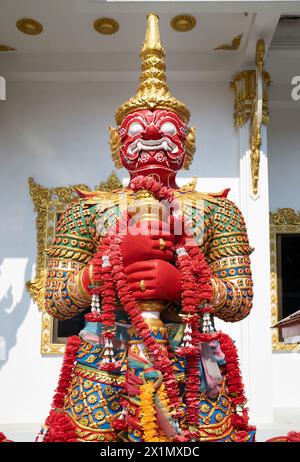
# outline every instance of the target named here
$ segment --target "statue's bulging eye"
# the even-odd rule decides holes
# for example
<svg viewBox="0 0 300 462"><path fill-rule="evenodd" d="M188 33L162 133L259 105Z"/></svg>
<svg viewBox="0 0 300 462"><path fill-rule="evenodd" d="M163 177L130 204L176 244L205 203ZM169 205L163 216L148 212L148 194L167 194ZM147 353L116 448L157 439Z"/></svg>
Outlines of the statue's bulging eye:
<svg viewBox="0 0 300 462"><path fill-rule="evenodd" d="M177 134L177 130L174 124L170 122L167 122L163 123L160 129L161 132L167 135L173 135Z"/></svg>
<svg viewBox="0 0 300 462"><path fill-rule="evenodd" d="M143 132L144 131L144 127L139 123L136 122L131 124L128 130L128 135L130 136L134 136L139 134Z"/></svg>

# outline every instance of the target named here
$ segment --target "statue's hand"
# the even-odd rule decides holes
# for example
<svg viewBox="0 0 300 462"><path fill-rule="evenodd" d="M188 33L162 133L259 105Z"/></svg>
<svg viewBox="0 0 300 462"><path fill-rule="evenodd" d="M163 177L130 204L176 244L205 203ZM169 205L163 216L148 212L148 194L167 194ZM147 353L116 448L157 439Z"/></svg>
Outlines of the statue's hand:
<svg viewBox="0 0 300 462"><path fill-rule="evenodd" d="M125 272L128 277L129 286L133 293L136 299L147 300L179 300L181 295L181 278L180 273L176 267L166 261L158 259L136 262L126 267ZM144 281L144 286L145 290L142 290L141 281Z"/></svg>
<svg viewBox="0 0 300 462"><path fill-rule="evenodd" d="M135 262L139 262L147 260L157 259L164 260L171 260L173 257L174 235L169 232L169 225L160 221L147 222L147 229L143 228L144 234L137 234L137 229L134 227L128 227L127 234L123 237L121 245L121 251L125 268ZM163 245L164 249L160 249L161 243L160 239L163 239Z"/></svg>

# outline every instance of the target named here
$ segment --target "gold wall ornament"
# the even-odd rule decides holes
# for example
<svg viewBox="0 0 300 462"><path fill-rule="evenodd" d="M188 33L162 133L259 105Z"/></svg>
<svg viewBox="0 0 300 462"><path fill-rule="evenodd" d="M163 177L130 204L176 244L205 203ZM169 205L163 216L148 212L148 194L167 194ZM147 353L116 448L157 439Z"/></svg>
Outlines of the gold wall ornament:
<svg viewBox="0 0 300 462"><path fill-rule="evenodd" d="M60 214L64 211L68 204L79 198L78 190L85 191L92 191L89 187L83 184L78 184L67 187L48 188L37 184L31 176L28 181L29 185L29 190L33 203L36 214L36 240L37 244L36 257L36 272L33 280L26 282L26 287L30 295L42 313L41 350L41 354L58 354L63 353L65 349L65 345L53 341L54 334L53 329L54 319L45 311L44 302L44 291L46 279L46 263L47 259L46 250L52 243L55 236L57 222ZM98 191L112 191L123 186L113 171L108 179L95 188Z"/></svg>
<svg viewBox="0 0 300 462"><path fill-rule="evenodd" d="M261 129L263 121L263 70L265 51L265 44L263 39L258 39L256 45L256 54L255 58L256 64L256 89L255 102L253 106L253 112L251 120L250 141L251 152L250 157L251 165L252 187L252 194L257 197L258 193L259 170L260 164L261 138Z"/></svg>
<svg viewBox="0 0 300 462"><path fill-rule="evenodd" d="M270 256L271 278L271 325L274 325L280 321L279 302L278 272L277 257L277 236L283 234L300 234L300 211L298 212L290 208L282 208L274 212L270 213ZM278 328L272 328L272 350L275 352L300 352L300 344L287 344L280 340Z"/></svg>
<svg viewBox="0 0 300 462"><path fill-rule="evenodd" d="M111 18L102 17L94 21L93 26L96 31L97 32L103 35L111 35L116 33L119 29L119 23L115 20Z"/></svg>
<svg viewBox="0 0 300 462"><path fill-rule="evenodd" d="M118 108L115 114L116 124L119 126L127 115L137 110L146 109L166 109L174 112L186 123L188 123L190 115L189 111L183 102L176 99L170 92L168 86L165 72L166 68L164 59L165 55L164 49L161 43L158 22L158 16L154 14L149 14L147 18L147 26L145 40L140 52L141 66L140 82L136 95L129 99Z"/></svg>
<svg viewBox="0 0 300 462"><path fill-rule="evenodd" d="M264 61L265 53L265 43L263 39L259 39L256 44L256 64L257 68L261 73L263 70Z"/></svg>
<svg viewBox="0 0 300 462"><path fill-rule="evenodd" d="M235 36L232 40L230 44L226 43L220 45L213 49L215 50L234 51L235 51L239 50L240 45L243 34L242 34Z"/></svg>
<svg viewBox="0 0 300 462"><path fill-rule="evenodd" d="M12 47L2 44L0 44L0 52L12 51L16 51L16 49Z"/></svg>
<svg viewBox="0 0 300 462"><path fill-rule="evenodd" d="M278 212L270 213L270 221L271 225L299 225L300 227L300 212L297 212L290 208L280 208L276 211Z"/></svg>
<svg viewBox="0 0 300 462"><path fill-rule="evenodd" d="M250 140L251 152L250 157L251 167L252 187L252 191L255 196L258 194L258 185L259 175L260 159L261 137L261 125L257 122L257 118L255 115L251 123Z"/></svg>
<svg viewBox="0 0 300 462"><path fill-rule="evenodd" d="M254 198L258 196L258 189L261 143L261 125L269 123L268 93L268 89L271 82L269 74L263 69L265 50L264 39L259 39L256 44L256 54L255 58L256 66L256 70L245 70L235 75L230 85L235 93L235 99L234 114L235 126L240 127L246 123L250 119L251 123L250 130L250 138L249 142L250 146L251 177L252 181L252 189L251 194Z"/></svg>
<svg viewBox="0 0 300 462"><path fill-rule="evenodd" d="M170 21L171 28L178 32L186 32L191 30L195 28L196 24L196 20L193 16L189 15L177 15Z"/></svg>
<svg viewBox="0 0 300 462"><path fill-rule="evenodd" d="M34 19L30 18L20 18L16 23L16 27L23 33L29 35L37 35L43 32L43 25L39 22Z"/></svg>
<svg viewBox="0 0 300 462"><path fill-rule="evenodd" d="M250 119L253 113L253 106L256 96L256 70L243 70L235 75L230 83L230 86L233 90L235 95L234 112L234 121L236 127L241 127ZM266 71L262 71L263 81L263 123L268 125L269 119L269 105L268 90L271 83L270 74Z"/></svg>

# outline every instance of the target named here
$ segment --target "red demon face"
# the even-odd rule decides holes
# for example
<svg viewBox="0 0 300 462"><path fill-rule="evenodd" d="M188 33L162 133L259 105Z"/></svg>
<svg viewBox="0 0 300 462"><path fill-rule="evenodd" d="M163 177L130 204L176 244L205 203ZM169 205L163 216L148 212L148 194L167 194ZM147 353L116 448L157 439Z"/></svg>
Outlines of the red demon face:
<svg viewBox="0 0 300 462"><path fill-rule="evenodd" d="M153 111L147 110L142 110L131 113L125 118L119 128L119 132L122 143L120 154L122 164L130 173L132 177L139 175L152 175L164 183L170 186L177 171L181 169L186 156L185 152L184 141L186 137L186 126L176 114L170 111L157 109Z"/></svg>

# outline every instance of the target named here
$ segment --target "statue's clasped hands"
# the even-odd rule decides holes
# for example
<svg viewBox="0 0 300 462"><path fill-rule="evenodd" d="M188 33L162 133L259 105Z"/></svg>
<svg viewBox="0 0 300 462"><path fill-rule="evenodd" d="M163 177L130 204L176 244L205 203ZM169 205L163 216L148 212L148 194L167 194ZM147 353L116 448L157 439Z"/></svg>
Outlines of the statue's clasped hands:
<svg viewBox="0 0 300 462"><path fill-rule="evenodd" d="M130 289L131 289L136 299L153 300L175 300L180 299L181 287L181 281L180 274L177 268L171 263L174 258L175 237L170 231L170 224L157 220L157 221L148 221L146 230L144 225L141 231L138 235L136 227L128 227L126 233L123 237L121 245L121 251Z"/></svg>

